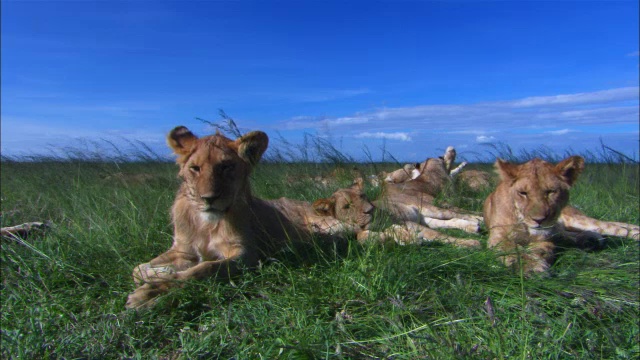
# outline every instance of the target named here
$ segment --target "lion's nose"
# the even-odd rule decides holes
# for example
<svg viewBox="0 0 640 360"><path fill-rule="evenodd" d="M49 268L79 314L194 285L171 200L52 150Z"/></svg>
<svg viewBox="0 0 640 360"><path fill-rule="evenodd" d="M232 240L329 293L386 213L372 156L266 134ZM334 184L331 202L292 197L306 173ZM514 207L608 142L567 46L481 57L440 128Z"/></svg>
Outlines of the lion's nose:
<svg viewBox="0 0 640 360"><path fill-rule="evenodd" d="M375 210L374 205L368 202L363 206L363 209L364 213L369 214L370 214Z"/></svg>
<svg viewBox="0 0 640 360"><path fill-rule="evenodd" d="M532 220L536 222L539 225L543 223L546 218L546 216L541 216L543 217L532 217Z"/></svg>

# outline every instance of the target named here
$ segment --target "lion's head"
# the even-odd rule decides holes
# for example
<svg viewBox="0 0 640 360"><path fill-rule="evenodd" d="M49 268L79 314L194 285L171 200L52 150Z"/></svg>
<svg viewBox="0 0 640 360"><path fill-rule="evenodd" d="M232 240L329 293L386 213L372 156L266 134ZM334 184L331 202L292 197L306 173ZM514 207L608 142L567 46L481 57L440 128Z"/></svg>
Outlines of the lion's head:
<svg viewBox="0 0 640 360"><path fill-rule="evenodd" d="M515 208L517 220L526 225L531 232L542 231L555 225L562 209L567 205L569 198L569 189L574 184L584 167L584 159L579 156L572 156L555 165L537 158L523 164L513 164L500 159L496 161L495 166L501 180L501 185L507 187L508 195L506 200L512 202Z"/></svg>
<svg viewBox="0 0 640 360"><path fill-rule="evenodd" d="M184 179L183 190L187 198L204 214L210 217L216 217L221 215L237 201L243 199L243 195L249 195L248 177L253 167L257 164L268 145L268 136L263 132L257 131L251 132L235 140L230 139L218 133L200 138L196 137L190 130L183 126L172 129L167 138L167 143L178 156L176 161L180 167L179 175Z"/></svg>
<svg viewBox="0 0 640 360"><path fill-rule="evenodd" d="M364 186L362 178L357 178L351 187L337 190L328 198L316 200L312 205L317 214L325 216L330 216L345 223L356 226L358 231L367 229L372 220L372 214L374 207L364 193L363 188Z"/></svg>

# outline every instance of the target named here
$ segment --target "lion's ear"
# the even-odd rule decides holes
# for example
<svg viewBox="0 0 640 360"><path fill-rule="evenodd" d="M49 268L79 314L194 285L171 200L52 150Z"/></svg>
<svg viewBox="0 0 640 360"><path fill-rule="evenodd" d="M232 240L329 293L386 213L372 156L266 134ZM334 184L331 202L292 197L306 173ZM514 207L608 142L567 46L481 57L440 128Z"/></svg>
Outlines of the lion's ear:
<svg viewBox="0 0 640 360"><path fill-rule="evenodd" d="M234 142L237 148L237 152L239 156L253 166L257 164L268 147L268 138L267 134L261 131L254 131L249 133L248 133L239 138Z"/></svg>
<svg viewBox="0 0 640 360"><path fill-rule="evenodd" d="M322 198L324 199L319 199L315 201L312 205L313 208L318 215L329 216L335 216L335 200L332 198Z"/></svg>
<svg viewBox="0 0 640 360"><path fill-rule="evenodd" d="M358 190L363 190L364 188L364 181L362 177L358 177L354 179L354 180L351 187Z"/></svg>
<svg viewBox="0 0 640 360"><path fill-rule="evenodd" d="M167 143L173 150L175 154L182 156L188 155L191 151L195 145L198 138L187 128L183 126L178 126L171 131L167 137Z"/></svg>
<svg viewBox="0 0 640 360"><path fill-rule="evenodd" d="M513 181L516 179L519 165L510 163L497 157L497 159L494 166L499 176L502 181Z"/></svg>
<svg viewBox="0 0 640 360"><path fill-rule="evenodd" d="M584 158L580 156L572 156L556 164L555 169L556 173L560 176L571 186L573 185L584 168Z"/></svg>

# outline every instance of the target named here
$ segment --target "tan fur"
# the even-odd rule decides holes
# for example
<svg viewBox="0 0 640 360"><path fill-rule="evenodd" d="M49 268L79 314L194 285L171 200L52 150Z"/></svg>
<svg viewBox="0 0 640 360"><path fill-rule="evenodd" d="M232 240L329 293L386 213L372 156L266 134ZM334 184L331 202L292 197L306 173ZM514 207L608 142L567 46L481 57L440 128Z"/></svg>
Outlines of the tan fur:
<svg viewBox="0 0 640 360"><path fill-rule="evenodd" d="M460 238L447 235L441 233L428 227L409 221L394 224L388 228L378 232L367 230L362 231L357 234L357 240L361 243L373 241L384 243L390 242L394 242L401 245L415 244L419 244L431 242L439 242L452 244L461 247L476 248L480 247L480 242L476 240Z"/></svg>
<svg viewBox="0 0 640 360"><path fill-rule="evenodd" d="M447 182L446 176L454 177L468 164L464 162L457 167L453 169L453 164L456 158L457 152L453 146L448 146L443 156L438 159L427 159L424 163L406 164L401 168L388 173L383 171L378 177L389 183L402 183L407 181L414 180L421 175L424 181L428 181ZM433 192L440 192L436 188ZM436 171L433 173L430 171Z"/></svg>
<svg viewBox="0 0 640 360"><path fill-rule="evenodd" d="M380 197L374 201L374 205L390 214L396 226L386 230L379 234L368 231L358 235L359 241L364 241L370 237L383 239L394 238L401 243L436 241L450 242L460 246L475 247L480 245L478 241L458 238L445 235L432 229L435 228L455 228L474 233L478 232L479 225L482 220L480 216L465 213L457 209L442 209L433 204L435 199L451 181L448 172L447 166L451 167L451 163L455 160L455 152L451 146L443 158L431 158L418 165L419 175L415 179L399 183L386 183Z"/></svg>
<svg viewBox="0 0 640 360"><path fill-rule="evenodd" d="M455 228L474 233L478 232L481 219L479 216L464 213L460 211L445 209L433 205L435 197L426 191L432 184L426 184L418 180L414 180L400 184L386 184L382 194L378 199L374 201L374 205L391 213L395 219L402 222L409 221L424 225L431 228Z"/></svg>
<svg viewBox="0 0 640 360"><path fill-rule="evenodd" d="M453 163L455 160L457 153L454 147L452 146L448 146L443 157L443 159L445 167L446 172L450 174L453 169Z"/></svg>
<svg viewBox="0 0 640 360"><path fill-rule="evenodd" d="M284 214L293 223L303 227L314 233L333 235L349 233L356 234L368 228L371 221L374 207L364 195L362 181L357 181L349 188L336 190L329 198L319 199L312 203L285 198L266 201Z"/></svg>
<svg viewBox="0 0 640 360"><path fill-rule="evenodd" d="M517 266L521 264L525 273L546 271L553 260L556 243L564 238L575 239L574 233L588 231L600 234L633 237L638 238L638 226L629 224L605 222L590 218L571 207L566 206L569 200L569 189L574 184L584 167L584 158L577 156L572 156L554 165L539 159L534 159L521 165L513 164L497 159L495 166L501 180L494 192L489 195L484 204L484 219L490 233L488 245L502 252L501 258L507 266Z"/></svg>
<svg viewBox="0 0 640 360"><path fill-rule="evenodd" d="M383 173L381 177L383 178L385 182L392 183L401 183L412 179L412 177L419 164L406 164L401 168L396 170L389 173Z"/></svg>
<svg viewBox="0 0 640 360"><path fill-rule="evenodd" d="M420 174L415 179L399 184L388 184L375 204L390 211L397 217L403 220L422 224L432 228L456 228L470 232L477 232L482 218L476 215L467 214L458 209L443 209L433 205L436 197L441 195L445 188L451 184L448 169L455 160L455 150L450 146L443 157L437 158L430 158L417 165Z"/></svg>
<svg viewBox="0 0 640 360"><path fill-rule="evenodd" d="M473 191L480 191L485 190L490 188L491 184L491 174L484 171L476 170L468 170L460 172L457 176L457 181L463 184Z"/></svg>
<svg viewBox="0 0 640 360"><path fill-rule="evenodd" d="M271 255L287 243L310 240L313 231L318 230L313 239L331 240L336 233L363 230L370 221L365 215L353 213L347 214L329 206L328 211L337 216L345 216L346 223L342 223L325 215L314 212L312 205L285 199L266 201L252 196L249 184L249 174L267 148L268 138L265 133L257 131L249 133L235 140L231 140L219 134L198 138L185 127L178 127L169 133L167 142L178 156L177 161L183 181L172 208L172 217L174 228L174 242L169 250L149 262L135 267L133 275L138 288L129 295L126 306L131 309L153 304L154 298L185 280L212 277L223 279L236 275L242 267L255 267L259 260ZM353 196L360 200L359 187L336 192L329 203L342 204ZM366 204L362 203L358 207L364 211Z"/></svg>

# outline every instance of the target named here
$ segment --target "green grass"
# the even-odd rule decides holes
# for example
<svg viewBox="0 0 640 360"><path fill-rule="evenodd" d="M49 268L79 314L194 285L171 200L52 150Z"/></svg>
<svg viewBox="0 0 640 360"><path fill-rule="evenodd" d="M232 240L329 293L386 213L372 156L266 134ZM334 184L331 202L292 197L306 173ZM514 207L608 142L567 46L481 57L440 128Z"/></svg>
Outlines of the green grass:
<svg viewBox="0 0 640 360"><path fill-rule="evenodd" d="M612 238L604 249L593 253L570 248L561 252L548 277L525 278L502 267L491 251L460 249L445 245L401 246L357 245L354 240L346 251L314 250L304 256L286 250L254 272L248 272L231 284L205 281L191 283L164 296L153 309L135 312L123 309L127 294L135 288L130 275L133 267L165 251L172 244L169 211L178 183L175 165L163 163L40 162L2 162L2 226L31 221L52 220L54 228L20 242L2 239L1 265L2 269L1 358L42 358L206 358L269 359L280 358L436 358L496 358L549 359L632 358L640 357L638 243L632 240ZM572 203L593 217L639 224L639 178L637 165L590 164L572 192ZM306 175L329 173L335 166L300 164L261 164L253 176L254 194L266 198L288 197L309 200L329 195L333 190L315 187ZM479 212L484 195L458 190L441 200ZM375 173L392 165L360 165L362 173ZM339 177L343 186L352 180L346 175ZM485 304L489 298L494 308L491 315ZM377 190L367 189L368 195L375 196ZM484 241L487 234L473 236ZM134 174L150 174L142 179Z"/></svg>

